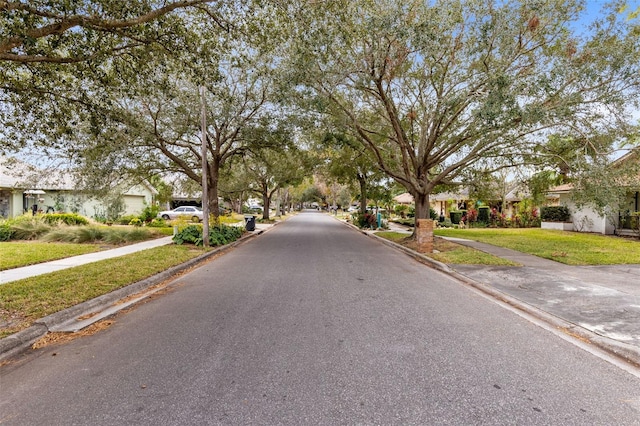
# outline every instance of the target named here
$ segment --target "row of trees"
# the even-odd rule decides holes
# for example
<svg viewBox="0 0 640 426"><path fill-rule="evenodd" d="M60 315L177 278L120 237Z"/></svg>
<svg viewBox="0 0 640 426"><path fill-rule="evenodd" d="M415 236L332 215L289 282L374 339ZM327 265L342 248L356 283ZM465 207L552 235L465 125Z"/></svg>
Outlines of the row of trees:
<svg viewBox="0 0 640 426"><path fill-rule="evenodd" d="M619 4L601 13L599 20L584 28L584 1L554 0L543 2L464 0L413 1L253 0L244 2L84 0L75 2L0 2L0 66L2 70L0 150L8 154L23 150L69 160L89 188L102 188L123 177L181 176L199 186L202 165L199 87L205 88L209 207L217 213L218 194L247 190L249 176L267 204L274 191L300 182L321 164L337 183L356 182L364 199L372 182L396 182L416 198L416 219L429 217L429 196L449 186L485 180L495 172L525 165L531 173L547 170L546 177L590 178L605 173L613 150L635 139L631 114L638 109L640 81L640 48L636 19L627 19Z"/></svg>

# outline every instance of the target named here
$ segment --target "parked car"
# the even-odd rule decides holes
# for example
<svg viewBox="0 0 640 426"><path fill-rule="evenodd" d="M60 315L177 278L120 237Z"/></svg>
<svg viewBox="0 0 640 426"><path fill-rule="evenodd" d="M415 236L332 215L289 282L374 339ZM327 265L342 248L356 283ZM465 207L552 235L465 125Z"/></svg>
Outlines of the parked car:
<svg viewBox="0 0 640 426"><path fill-rule="evenodd" d="M169 220L175 219L181 216L190 218L194 221L198 221L198 222L203 220L203 212L201 208L193 206L182 206L169 211L162 211L158 213L158 217L161 217L162 219Z"/></svg>

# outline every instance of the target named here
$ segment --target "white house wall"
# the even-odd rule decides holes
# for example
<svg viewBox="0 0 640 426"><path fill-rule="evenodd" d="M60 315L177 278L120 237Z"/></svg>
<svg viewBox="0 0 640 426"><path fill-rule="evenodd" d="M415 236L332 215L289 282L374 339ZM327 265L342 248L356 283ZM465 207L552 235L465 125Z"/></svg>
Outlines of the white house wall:
<svg viewBox="0 0 640 426"><path fill-rule="evenodd" d="M587 207L577 208L575 204L571 199L569 194L560 194L559 204L567 207L571 213L572 220L574 224L574 230L581 232L589 232L603 234L613 234L615 229L614 226L607 218L600 215L591 208Z"/></svg>

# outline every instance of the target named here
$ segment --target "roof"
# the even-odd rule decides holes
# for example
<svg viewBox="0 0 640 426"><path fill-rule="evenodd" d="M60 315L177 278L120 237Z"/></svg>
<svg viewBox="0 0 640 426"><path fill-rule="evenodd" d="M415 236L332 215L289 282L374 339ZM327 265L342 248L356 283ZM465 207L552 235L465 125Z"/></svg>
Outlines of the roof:
<svg viewBox="0 0 640 426"><path fill-rule="evenodd" d="M469 188L462 188L457 192L443 192L430 195L430 201L445 201L452 200L456 201L467 200L469 199Z"/></svg>
<svg viewBox="0 0 640 426"><path fill-rule="evenodd" d="M570 183L560 185L553 188L550 188L548 192L557 193L565 193L570 192L574 189L574 185Z"/></svg>
<svg viewBox="0 0 640 426"><path fill-rule="evenodd" d="M45 168L39 168L15 158L0 157L0 188L9 188L18 190L33 191L77 191L78 187L71 171L53 167ZM144 180L138 183L152 193L157 196L158 192L148 181ZM125 194L136 195L136 191L133 191L135 184L124 191Z"/></svg>
<svg viewBox="0 0 640 426"><path fill-rule="evenodd" d="M410 193L406 192L406 193L401 194L393 198L394 201L401 204L410 204L414 202L414 198Z"/></svg>

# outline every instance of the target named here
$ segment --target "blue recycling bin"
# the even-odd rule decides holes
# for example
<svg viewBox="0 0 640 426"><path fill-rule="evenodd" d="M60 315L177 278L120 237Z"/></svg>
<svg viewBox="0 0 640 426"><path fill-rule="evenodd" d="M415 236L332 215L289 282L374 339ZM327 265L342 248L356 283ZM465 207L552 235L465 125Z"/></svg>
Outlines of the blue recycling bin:
<svg viewBox="0 0 640 426"><path fill-rule="evenodd" d="M245 227L247 231L254 231L256 226L255 217L256 216L250 215L246 215L244 216L245 222Z"/></svg>

